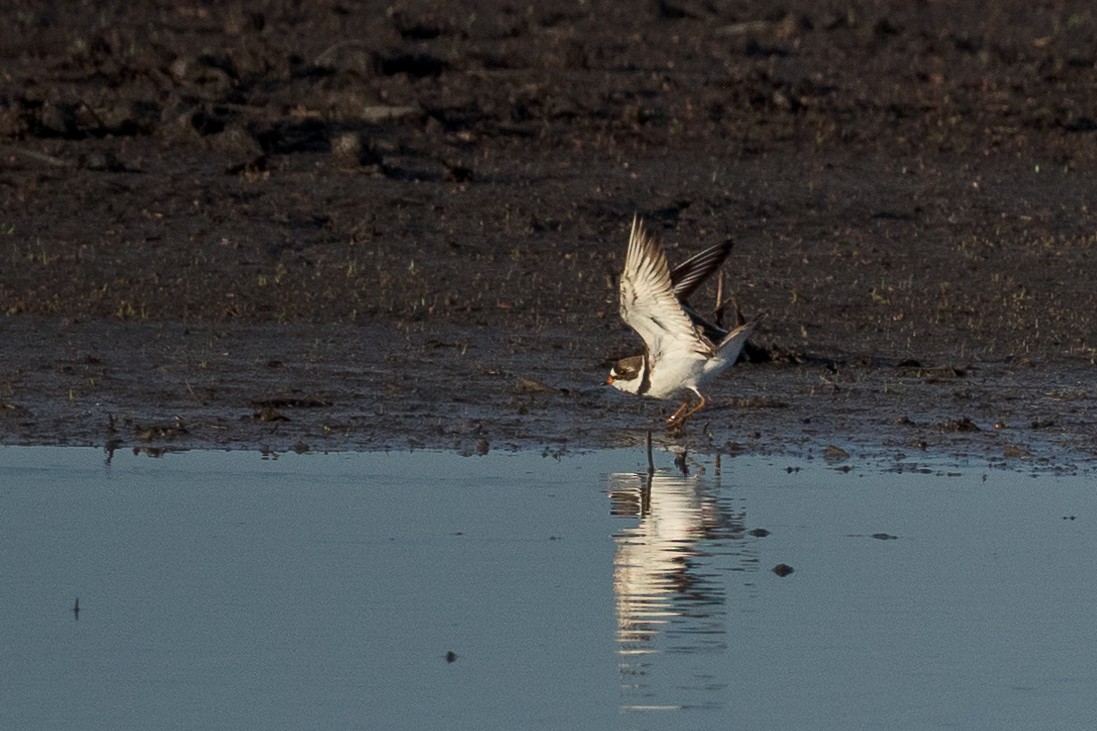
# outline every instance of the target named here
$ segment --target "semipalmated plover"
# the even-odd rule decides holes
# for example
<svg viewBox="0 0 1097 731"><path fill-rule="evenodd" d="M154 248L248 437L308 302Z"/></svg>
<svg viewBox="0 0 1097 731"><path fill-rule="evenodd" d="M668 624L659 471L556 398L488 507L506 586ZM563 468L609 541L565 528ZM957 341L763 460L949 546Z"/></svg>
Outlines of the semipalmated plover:
<svg viewBox="0 0 1097 731"><path fill-rule="evenodd" d="M642 222L634 216L624 270L620 283L620 313L623 320L643 338L644 354L621 359L612 368L607 382L622 391L660 399L670 399L684 392L692 392L700 400L691 407L689 395L667 422L669 426L678 427L708 403L698 387L734 364L755 323L741 325L729 331L704 319L685 303L686 298L724 262L732 247L731 240L714 246L694 256L671 271L662 248L645 232Z"/></svg>

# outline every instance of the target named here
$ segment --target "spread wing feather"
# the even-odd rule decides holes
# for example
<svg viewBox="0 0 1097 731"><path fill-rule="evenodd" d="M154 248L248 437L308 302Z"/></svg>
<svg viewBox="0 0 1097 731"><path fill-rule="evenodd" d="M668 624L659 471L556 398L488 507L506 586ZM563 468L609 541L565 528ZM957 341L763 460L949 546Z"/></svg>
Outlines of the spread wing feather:
<svg viewBox="0 0 1097 731"><path fill-rule="evenodd" d="M624 271L620 284L620 312L622 319L642 337L654 362L667 352L695 352L705 355L713 354L712 345L699 337L676 295L665 255L656 242L646 234L640 221L634 217Z"/></svg>
<svg viewBox="0 0 1097 731"><path fill-rule="evenodd" d="M730 254L734 243L730 239L705 250L688 259L677 266L670 273L674 293L682 303L683 308L695 327L712 343L718 343L728 334L728 330L707 320L686 302L687 298L710 276L719 268Z"/></svg>
<svg viewBox="0 0 1097 731"><path fill-rule="evenodd" d="M670 274L671 281L675 295L681 300L687 299L697 288L704 281L716 271L729 255L734 242L729 239L723 243L711 247L686 260L674 268Z"/></svg>

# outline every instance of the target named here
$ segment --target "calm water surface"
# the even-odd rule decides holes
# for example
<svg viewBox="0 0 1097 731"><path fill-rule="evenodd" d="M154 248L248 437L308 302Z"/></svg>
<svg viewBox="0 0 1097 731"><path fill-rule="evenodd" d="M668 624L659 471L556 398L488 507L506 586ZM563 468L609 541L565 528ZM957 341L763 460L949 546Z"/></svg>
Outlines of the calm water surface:
<svg viewBox="0 0 1097 731"><path fill-rule="evenodd" d="M1097 498L1089 478L1028 475L977 466L897 473L849 461L850 470L780 458L697 459L686 477L666 465L649 479L642 451L612 451L555 459L526 454L466 458L438 453L303 455L191 452L153 458L83 449L0 448L0 727L18 729L178 728L569 729L1088 728L1097 715L1097 586L1091 571L1097 548ZM794 567L784 578L771 571L780 562Z"/></svg>

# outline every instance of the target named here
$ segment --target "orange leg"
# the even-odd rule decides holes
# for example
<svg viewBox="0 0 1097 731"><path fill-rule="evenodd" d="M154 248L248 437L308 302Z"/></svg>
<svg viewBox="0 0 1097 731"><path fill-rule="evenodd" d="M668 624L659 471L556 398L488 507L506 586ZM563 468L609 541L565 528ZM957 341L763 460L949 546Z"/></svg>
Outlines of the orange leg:
<svg viewBox="0 0 1097 731"><path fill-rule="evenodd" d="M689 417L706 406L707 402L703 395L699 394L699 401L693 408L689 408L691 402L687 399L666 422L669 426L678 427L682 425Z"/></svg>
<svg viewBox="0 0 1097 731"><path fill-rule="evenodd" d="M686 411L690 404L688 398L671 416L666 419L666 423L669 425L674 425L685 411Z"/></svg>
<svg viewBox="0 0 1097 731"><path fill-rule="evenodd" d="M683 422L702 409L707 405L706 399L701 395L698 403L681 417L681 421Z"/></svg>

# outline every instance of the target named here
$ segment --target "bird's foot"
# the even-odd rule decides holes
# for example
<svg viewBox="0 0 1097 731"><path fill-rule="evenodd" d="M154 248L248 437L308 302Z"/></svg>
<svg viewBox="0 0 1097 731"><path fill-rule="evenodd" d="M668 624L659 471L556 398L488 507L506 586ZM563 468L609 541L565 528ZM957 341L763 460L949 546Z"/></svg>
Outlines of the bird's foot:
<svg viewBox="0 0 1097 731"><path fill-rule="evenodd" d="M701 396L700 400L690 408L689 398L678 407L678 411L671 415L667 420L667 425L672 430L681 429L682 425L686 423L686 419L696 414L709 403L705 401L704 396Z"/></svg>
<svg viewBox="0 0 1097 731"><path fill-rule="evenodd" d="M668 417L665 422L667 425L672 427L679 424L684 420L683 415L687 410L690 404L687 399L670 417Z"/></svg>
<svg viewBox="0 0 1097 731"><path fill-rule="evenodd" d="M673 415L666 420L668 430L673 434L680 434L685 422L693 415L705 407L707 403L703 395L695 406L690 409L690 403L688 399L679 407Z"/></svg>

